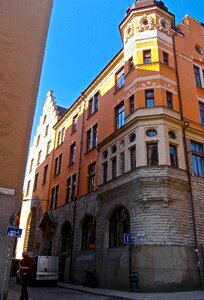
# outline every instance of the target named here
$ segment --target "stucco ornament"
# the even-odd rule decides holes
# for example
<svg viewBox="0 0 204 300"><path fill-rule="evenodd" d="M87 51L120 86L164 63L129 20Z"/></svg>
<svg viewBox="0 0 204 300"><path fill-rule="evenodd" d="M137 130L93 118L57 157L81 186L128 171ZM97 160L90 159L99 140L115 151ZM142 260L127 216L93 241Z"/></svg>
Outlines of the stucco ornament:
<svg viewBox="0 0 204 300"><path fill-rule="evenodd" d="M169 35L171 34L170 28L170 24L168 23L164 17L161 17L158 22L158 29L163 32Z"/></svg>
<svg viewBox="0 0 204 300"><path fill-rule="evenodd" d="M140 33L141 32L142 32L146 30L153 30L154 28L154 21L153 17L149 16L148 17L145 13L141 19L140 19L138 28Z"/></svg>
<svg viewBox="0 0 204 300"><path fill-rule="evenodd" d="M133 23L129 23L127 27L125 33L125 38L126 36L125 40L125 44L134 34L134 27Z"/></svg>

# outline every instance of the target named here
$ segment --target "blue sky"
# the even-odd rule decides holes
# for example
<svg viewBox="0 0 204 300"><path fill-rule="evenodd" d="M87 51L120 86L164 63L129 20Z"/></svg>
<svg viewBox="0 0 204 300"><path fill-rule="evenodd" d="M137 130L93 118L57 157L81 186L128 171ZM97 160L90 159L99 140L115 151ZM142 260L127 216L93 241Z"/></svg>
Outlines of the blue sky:
<svg viewBox="0 0 204 300"><path fill-rule="evenodd" d="M42 111L42 107L48 90L52 89L56 98L57 104L68 108L86 88L122 47L122 43L119 31L118 26L124 17L128 6L133 4L135 0L54 0L54 2L48 35L43 66L42 70L37 102L32 134L31 143ZM164 0L164 2L169 9L176 17L176 24L182 21L184 15L189 14L204 23L204 2L201 0Z"/></svg>

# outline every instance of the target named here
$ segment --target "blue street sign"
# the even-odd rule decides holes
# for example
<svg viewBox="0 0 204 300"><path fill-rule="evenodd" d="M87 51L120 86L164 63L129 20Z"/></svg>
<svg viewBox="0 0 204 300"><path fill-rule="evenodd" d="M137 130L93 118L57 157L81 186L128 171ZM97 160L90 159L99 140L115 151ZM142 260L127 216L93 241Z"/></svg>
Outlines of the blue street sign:
<svg viewBox="0 0 204 300"><path fill-rule="evenodd" d="M124 244L129 245L130 243L131 245L133 241L132 236L130 233L124 233Z"/></svg>
<svg viewBox="0 0 204 300"><path fill-rule="evenodd" d="M22 231L22 229L17 227L7 227L6 234L8 236L12 236L21 237Z"/></svg>

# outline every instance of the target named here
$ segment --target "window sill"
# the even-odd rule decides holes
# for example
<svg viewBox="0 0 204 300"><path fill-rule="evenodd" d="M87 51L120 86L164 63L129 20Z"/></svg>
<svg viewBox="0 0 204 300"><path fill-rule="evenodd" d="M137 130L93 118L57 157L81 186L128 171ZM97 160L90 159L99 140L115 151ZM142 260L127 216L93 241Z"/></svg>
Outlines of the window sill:
<svg viewBox="0 0 204 300"><path fill-rule="evenodd" d="M98 112L98 110L95 111L91 114L87 116L86 120L90 119L90 118Z"/></svg>
<svg viewBox="0 0 204 300"><path fill-rule="evenodd" d="M92 148L86 151L85 154L86 155L92 151L93 150L97 148L97 145Z"/></svg>
<svg viewBox="0 0 204 300"><path fill-rule="evenodd" d="M68 164L68 168L69 167L73 165L75 161L71 162Z"/></svg>
<svg viewBox="0 0 204 300"><path fill-rule="evenodd" d="M116 91L113 92L114 96L116 94L123 89L124 85L119 88L114 90Z"/></svg>
<svg viewBox="0 0 204 300"><path fill-rule="evenodd" d="M70 135L72 136L75 132L76 134L77 129L73 131L72 131Z"/></svg>

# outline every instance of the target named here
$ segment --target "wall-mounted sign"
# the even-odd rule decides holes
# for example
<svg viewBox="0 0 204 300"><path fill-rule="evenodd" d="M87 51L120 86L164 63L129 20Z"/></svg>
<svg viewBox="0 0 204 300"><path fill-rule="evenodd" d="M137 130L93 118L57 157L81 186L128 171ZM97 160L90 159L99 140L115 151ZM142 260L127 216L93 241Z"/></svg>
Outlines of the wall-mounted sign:
<svg viewBox="0 0 204 300"><path fill-rule="evenodd" d="M137 233L137 237L144 237L145 235L145 231L138 231Z"/></svg>

